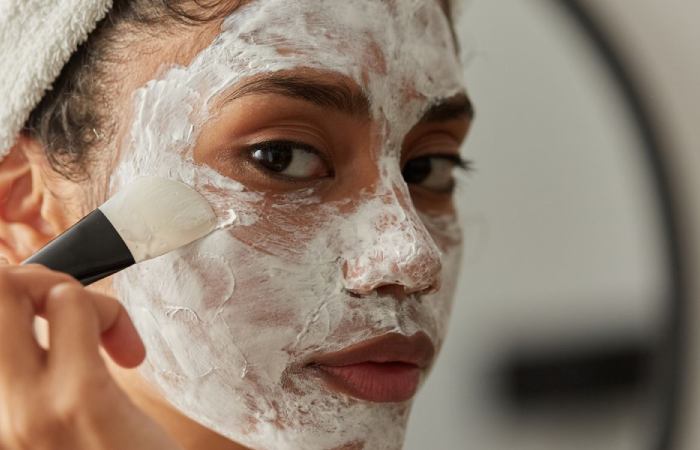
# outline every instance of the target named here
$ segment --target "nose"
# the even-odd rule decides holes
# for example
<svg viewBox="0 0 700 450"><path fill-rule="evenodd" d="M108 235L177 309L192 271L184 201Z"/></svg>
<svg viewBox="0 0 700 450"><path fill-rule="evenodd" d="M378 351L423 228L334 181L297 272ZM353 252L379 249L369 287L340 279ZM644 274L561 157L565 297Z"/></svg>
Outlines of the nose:
<svg viewBox="0 0 700 450"><path fill-rule="evenodd" d="M379 203L371 202L359 209L352 219L360 222L354 225L354 241L347 246L348 251L344 258L343 269L344 289L357 295L367 295L375 291L381 294L393 295L398 297L413 294L422 294L437 291L440 286L440 278L442 267L440 251L410 203L406 205L402 204L394 193L387 197L383 197Z"/></svg>

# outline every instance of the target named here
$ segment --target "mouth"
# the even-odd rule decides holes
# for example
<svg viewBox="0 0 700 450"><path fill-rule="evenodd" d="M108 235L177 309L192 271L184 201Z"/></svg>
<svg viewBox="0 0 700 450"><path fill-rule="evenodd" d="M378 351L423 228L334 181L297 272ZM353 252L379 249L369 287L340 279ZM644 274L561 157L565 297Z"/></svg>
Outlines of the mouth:
<svg viewBox="0 0 700 450"><path fill-rule="evenodd" d="M410 400L417 392L423 371L428 368L434 357L435 349L431 341L425 333L420 332L408 337L395 333L388 334L353 345L337 352L319 355L313 358L305 367L321 378L328 388L362 400L379 403L402 402Z"/></svg>

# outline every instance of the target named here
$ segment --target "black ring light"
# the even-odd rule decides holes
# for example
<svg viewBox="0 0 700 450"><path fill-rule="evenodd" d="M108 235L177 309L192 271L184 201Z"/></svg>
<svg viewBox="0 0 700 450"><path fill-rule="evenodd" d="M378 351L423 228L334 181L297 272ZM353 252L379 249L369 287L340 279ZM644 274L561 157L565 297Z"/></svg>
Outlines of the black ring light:
<svg viewBox="0 0 700 450"><path fill-rule="evenodd" d="M646 162L648 172L652 178L664 241L664 249L667 269L666 278L670 284L667 288L668 302L667 315L664 319L663 339L659 349L659 380L661 384L658 431L652 443L652 450L668 450L674 447L681 404L686 351L686 314L689 304L686 281L687 269L682 250L682 239L679 223L679 211L668 165L664 157L664 149L669 145L661 139L661 131L651 113L638 81L633 75L620 51L605 26L582 0L553 0L570 15L586 35L608 70L621 95L633 123L637 128L642 144L640 150Z"/></svg>

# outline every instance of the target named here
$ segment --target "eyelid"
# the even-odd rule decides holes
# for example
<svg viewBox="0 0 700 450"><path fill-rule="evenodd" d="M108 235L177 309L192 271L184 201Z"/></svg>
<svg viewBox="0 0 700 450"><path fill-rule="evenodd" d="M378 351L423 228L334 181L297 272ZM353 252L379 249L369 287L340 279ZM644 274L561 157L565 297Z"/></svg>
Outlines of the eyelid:
<svg viewBox="0 0 700 450"><path fill-rule="evenodd" d="M474 166L473 161L465 158L458 154L437 153L425 154L408 159L411 160L427 158L435 158L447 160L455 164L456 167L467 172L471 172L474 170Z"/></svg>
<svg viewBox="0 0 700 450"><path fill-rule="evenodd" d="M404 143L404 148L414 150L419 150L422 148L429 148L438 145L447 145L459 148L463 146L469 126L457 126L454 121L447 122L433 123L420 125L410 133Z"/></svg>
<svg viewBox="0 0 700 450"><path fill-rule="evenodd" d="M430 159L438 159L453 164L452 170L458 168L468 173L473 170L473 163L469 160L464 159L461 155L452 153L434 153L417 156L408 160L402 168L402 172L408 168L408 164L412 161ZM451 174L448 187L442 188L430 187L423 184L430 178L428 177L420 182L415 182L407 181L411 189L415 189L418 192L423 192L431 196L438 196L434 198L442 198L453 195L458 185L457 180L453 174Z"/></svg>
<svg viewBox="0 0 700 450"><path fill-rule="evenodd" d="M331 178L335 176L335 168L324 153L320 151L313 146L305 143L294 140L281 138L281 139L262 140L244 145L244 153L247 155L248 161L255 169L270 177L287 182L301 184L308 184L313 179L308 179L293 177L267 170L254 160L252 156L253 152L261 148L270 147L277 145L288 145L294 148L302 150L313 154L319 158L328 169L328 175L321 178Z"/></svg>
<svg viewBox="0 0 700 450"><path fill-rule="evenodd" d="M245 148L248 153L252 152L253 150L262 146L271 147L275 145L290 145L303 150L307 151L316 155L329 167L330 170L334 175L335 171L332 162L326 153L319 150L314 146L310 144L292 139L277 138L275 139L255 141L246 144Z"/></svg>

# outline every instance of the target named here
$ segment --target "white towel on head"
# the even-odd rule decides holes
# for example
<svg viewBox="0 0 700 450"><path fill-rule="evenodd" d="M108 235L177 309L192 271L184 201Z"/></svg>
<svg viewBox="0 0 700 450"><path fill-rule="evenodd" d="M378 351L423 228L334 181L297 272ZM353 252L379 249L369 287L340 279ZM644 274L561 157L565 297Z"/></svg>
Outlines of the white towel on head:
<svg viewBox="0 0 700 450"><path fill-rule="evenodd" d="M112 0L0 0L0 160L4 157L10 149L32 111L36 107L58 76L70 57L111 7Z"/></svg>

